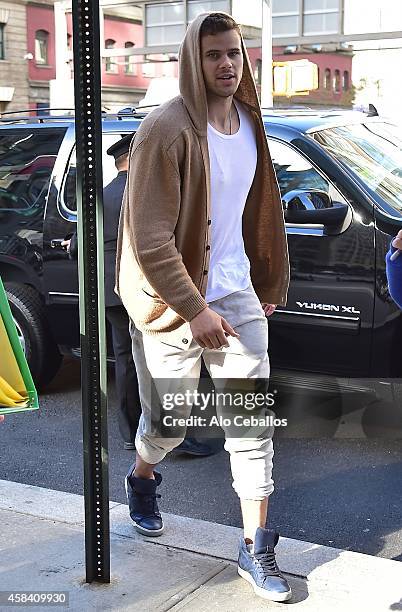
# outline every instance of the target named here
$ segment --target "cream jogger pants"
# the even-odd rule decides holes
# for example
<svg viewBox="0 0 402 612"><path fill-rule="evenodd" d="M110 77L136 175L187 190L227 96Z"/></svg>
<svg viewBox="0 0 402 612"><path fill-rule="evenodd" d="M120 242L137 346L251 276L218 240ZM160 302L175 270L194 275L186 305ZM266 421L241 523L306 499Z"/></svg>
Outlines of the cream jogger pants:
<svg viewBox="0 0 402 612"><path fill-rule="evenodd" d="M268 379L270 371L268 355L268 327L266 317L251 284L247 290L240 291L210 303L209 307L226 319L239 335L240 339L228 337L229 347L220 349L203 349L193 340L184 350L162 342L150 335L142 334L131 325L130 329L133 340L133 353L138 375L142 409L142 413L136 438L136 449L143 460L151 464L158 464L167 453L182 442L186 432L180 437L162 437L156 433L152 421L161 412L155 411L155 390L161 395L157 388L159 379L171 379L170 389L177 393L184 393L188 390L196 391L199 380L202 356L216 388L223 379ZM273 427L264 427L250 437L226 437L224 449L229 452L234 489L241 499L261 500L274 491L272 476L273 445L272 441ZM191 412L191 406L183 406L182 418L187 418ZM154 393L149 392L153 384Z"/></svg>

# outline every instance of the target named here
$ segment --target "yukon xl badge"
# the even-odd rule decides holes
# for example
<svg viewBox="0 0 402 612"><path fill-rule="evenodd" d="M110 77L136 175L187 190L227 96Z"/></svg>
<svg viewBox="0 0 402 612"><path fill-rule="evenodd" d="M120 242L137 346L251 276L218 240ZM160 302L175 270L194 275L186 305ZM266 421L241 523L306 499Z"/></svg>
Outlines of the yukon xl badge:
<svg viewBox="0 0 402 612"><path fill-rule="evenodd" d="M343 314L360 314L360 311L353 306L337 305L331 304L327 304L308 302L297 302L296 303L298 307L304 310L306 310L332 312Z"/></svg>

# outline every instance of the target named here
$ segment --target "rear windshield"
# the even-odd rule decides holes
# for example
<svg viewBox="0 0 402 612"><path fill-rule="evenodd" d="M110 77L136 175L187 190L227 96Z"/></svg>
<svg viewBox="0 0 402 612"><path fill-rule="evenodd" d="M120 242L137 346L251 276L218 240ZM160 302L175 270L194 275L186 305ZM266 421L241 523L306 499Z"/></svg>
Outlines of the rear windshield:
<svg viewBox="0 0 402 612"><path fill-rule="evenodd" d="M25 212L25 213L45 205L46 197L52 172L59 149L65 133L65 128L45 128L37 129L27 128L11 129L0 129L0 211L10 210Z"/></svg>
<svg viewBox="0 0 402 612"><path fill-rule="evenodd" d="M343 163L357 175L374 194L394 210L402 212L402 135L400 127L384 122L374 122L365 124L349 125L327 129L314 133L314 137L326 150Z"/></svg>

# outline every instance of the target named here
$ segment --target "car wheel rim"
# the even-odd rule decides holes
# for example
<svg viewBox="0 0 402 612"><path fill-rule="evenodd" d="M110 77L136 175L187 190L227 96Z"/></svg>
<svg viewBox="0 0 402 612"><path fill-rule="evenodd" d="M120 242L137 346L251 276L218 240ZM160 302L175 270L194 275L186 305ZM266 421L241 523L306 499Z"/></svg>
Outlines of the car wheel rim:
<svg viewBox="0 0 402 612"><path fill-rule="evenodd" d="M14 317L14 321L18 337L22 348L25 354L26 348L26 344L24 335L22 329Z"/></svg>

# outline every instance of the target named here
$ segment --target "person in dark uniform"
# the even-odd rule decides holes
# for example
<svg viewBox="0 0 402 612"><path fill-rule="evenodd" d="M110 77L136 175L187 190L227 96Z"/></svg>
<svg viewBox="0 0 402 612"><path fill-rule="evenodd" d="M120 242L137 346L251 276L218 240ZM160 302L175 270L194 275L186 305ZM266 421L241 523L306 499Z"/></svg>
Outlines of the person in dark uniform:
<svg viewBox="0 0 402 612"><path fill-rule="evenodd" d="M115 359L115 370L116 390L119 408L119 429L124 441L124 447L129 450L133 450L135 437L141 412L141 408L137 376L132 354L131 337L129 333L129 318L126 311L119 298L114 291L117 239L120 211L127 177L128 161L128 153L133 134L129 134L114 144L107 150L107 154L114 157L118 174L105 188L103 192L104 212L104 261L106 317L111 325L113 347Z"/></svg>
<svg viewBox="0 0 402 612"><path fill-rule="evenodd" d="M128 159L128 153L133 134L128 134L107 149L107 154L114 157L118 174L104 189L103 193L104 213L104 279L105 305L106 317L111 326L113 348L115 359L115 374L117 398L119 409L118 415L120 432L124 441L124 448L128 450L135 450L134 442L139 420L141 413L141 408L136 370L132 355L131 338L128 330L129 326L129 319L126 311L119 298L114 291L115 277L116 243L121 205L127 177ZM66 247L71 258L76 259L78 255L78 246L77 235L75 232L69 241L63 243Z"/></svg>
<svg viewBox="0 0 402 612"><path fill-rule="evenodd" d="M141 413L141 407L137 375L132 353L132 342L129 330L129 318L125 309L114 290L115 284L115 272L117 240L120 212L127 176L129 147L134 134L128 134L107 149L107 154L114 157L118 174L104 189L103 193L104 215L104 259L105 303L106 317L111 326L113 348L115 359L115 370L116 390L119 409L119 427L126 450L135 450L134 441ZM177 448L175 452L201 456L208 456L212 452L208 445L200 443L192 438L186 438L181 445ZM71 257L75 259L78 257L78 243L76 233L65 244Z"/></svg>

